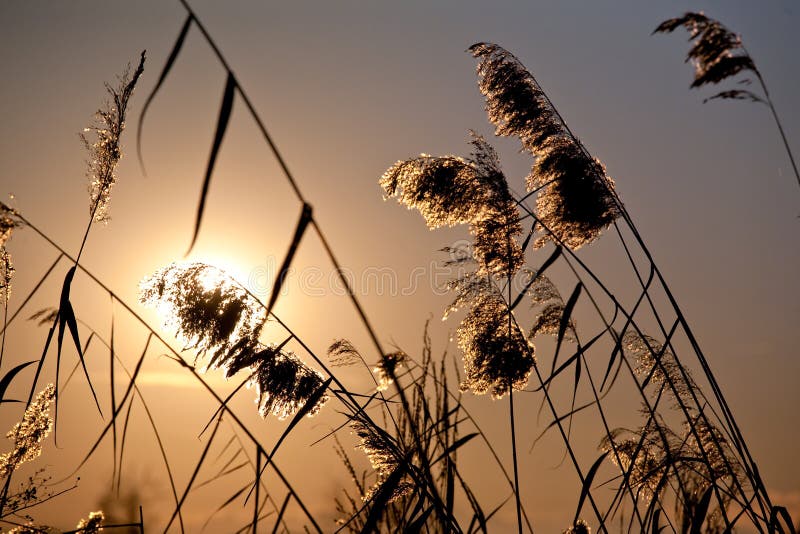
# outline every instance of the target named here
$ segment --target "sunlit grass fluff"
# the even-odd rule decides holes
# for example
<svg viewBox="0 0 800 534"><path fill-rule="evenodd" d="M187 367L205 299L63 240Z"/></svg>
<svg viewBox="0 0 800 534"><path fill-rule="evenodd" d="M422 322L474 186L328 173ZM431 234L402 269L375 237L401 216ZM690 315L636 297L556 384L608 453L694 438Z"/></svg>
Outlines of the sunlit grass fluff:
<svg viewBox="0 0 800 534"><path fill-rule="evenodd" d="M5 436L14 442L14 450L0 455L0 478L6 479L23 463L34 459L41 454L43 441L49 434L53 425L53 421L49 413L49 408L55 397L55 387L51 384L41 391L25 411L21 420Z"/></svg>
<svg viewBox="0 0 800 534"><path fill-rule="evenodd" d="M474 152L468 159L455 156L435 157L423 154L419 157L397 162L384 173L380 180L386 199L393 196L410 209L418 209L430 229L461 224L470 224L470 233L474 236L473 253L481 272L503 276L513 275L523 263L523 253L516 239L522 232L517 208L500 167L496 151L480 136L472 132L471 136Z"/></svg>
<svg viewBox="0 0 800 534"><path fill-rule="evenodd" d="M227 378L244 369L251 371L251 382L257 389L259 410L263 417L271 413L280 418L288 417L304 405L323 383L322 375L304 364L296 355L280 346L268 346L260 343L259 336L267 318L264 306L224 272L212 266L200 263L177 264L173 263L159 270L140 283L140 301L144 304L156 307L164 320L165 327L175 330L178 338L197 353L196 361L205 357L206 362L202 370L224 369ZM311 409L308 415L314 415L328 398L323 395Z"/></svg>
<svg viewBox="0 0 800 534"><path fill-rule="evenodd" d="M595 240L604 228L613 222L620 214L614 195L614 182L606 174L603 164L591 157L580 142L573 136L535 79L514 55L497 45L489 43L478 43L469 48L473 56L480 59L477 69L480 90L486 99L486 108L489 119L496 127L496 135L519 137L524 149L537 158L527 179L528 192L538 191L535 214L553 235L546 234L536 241L536 246L541 246L548 240L559 240L571 248L576 249Z"/></svg>
<svg viewBox="0 0 800 534"><path fill-rule="evenodd" d="M470 390L477 394L491 393L494 398L500 398L511 390L524 388L534 364L534 348L528 342L516 323L510 320L508 306L498 293L486 293L477 297L457 330L458 344L463 353L464 361L465 378L461 385L462 390Z"/></svg>
<svg viewBox="0 0 800 534"><path fill-rule="evenodd" d="M10 239L14 229L22 225L22 223L16 210L8 206L4 203L0 202L0 247L4 247L7 241Z"/></svg>
<svg viewBox="0 0 800 534"><path fill-rule="evenodd" d="M717 20L708 17L701 12L687 12L683 16L666 20L657 27L653 33L670 33L682 26L689 32L692 45L686 57L687 62L691 61L696 69L691 88L698 88L705 85L716 84L728 78L747 71L758 74L755 64L744 48L740 37L729 30ZM721 91L708 99L742 99L763 102L762 98L750 91L742 89ZM750 82L745 78L744 83Z"/></svg>
<svg viewBox="0 0 800 534"><path fill-rule="evenodd" d="M11 291L11 285L15 269L13 266L10 255L5 248L0 247L0 304L8 304Z"/></svg>
<svg viewBox="0 0 800 534"><path fill-rule="evenodd" d="M125 119L127 107L137 82L143 71L145 56L143 51L138 66L131 75L128 69L119 77L117 88L106 83L106 89L111 100L104 107L95 113L95 121L79 135L89 153L86 174L90 181L89 187L90 197L90 214L95 222L107 222L109 218L108 211L111 189L116 179L115 171L121 156L120 139L125 126ZM91 140L86 134L94 134Z"/></svg>

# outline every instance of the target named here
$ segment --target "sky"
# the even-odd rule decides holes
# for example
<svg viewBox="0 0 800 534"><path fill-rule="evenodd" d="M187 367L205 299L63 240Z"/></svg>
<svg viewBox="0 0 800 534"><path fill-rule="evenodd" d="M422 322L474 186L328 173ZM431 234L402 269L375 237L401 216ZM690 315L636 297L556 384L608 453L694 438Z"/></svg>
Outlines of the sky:
<svg viewBox="0 0 800 534"><path fill-rule="evenodd" d="M773 498L800 513L800 464L797 460L800 346L800 248L798 242L800 191L768 108L743 102L702 102L712 91L689 90L693 68L682 61L688 48L685 33L650 36L661 20L700 9L739 33L766 81L792 149L800 151L800 67L796 39L800 8L791 1L627 2L354 2L191 2L199 17L217 42L276 143L353 283L383 344L418 353L426 320L430 319L434 352L461 359L451 338L458 323L438 320L451 297L442 291L441 248L468 238L466 228L428 231L420 215L383 198L377 180L393 162L421 154L469 154L468 133L471 128L496 144L512 188L522 192L531 161L514 140L493 137L476 84L475 60L464 50L477 41L495 42L513 52L535 75L570 127L604 165L694 331L729 402ZM93 228L82 262L155 326L158 317L137 304L137 282L161 266L182 259L191 239L197 203L226 75L196 28L191 29L177 62L149 110L142 131L143 172L136 159L135 137L142 105L155 84L186 15L179 2L5 1L0 6L0 196L68 251L76 253L88 218L84 150L78 137L104 99L104 86L147 49L145 72L133 98L107 225ZM205 219L190 259L222 266L263 299L269 295L269 282L289 243L301 207L238 96L209 191ZM349 338L367 354L370 341L339 286L317 238L305 236L276 312L321 355L334 339ZM156 411L184 478L201 449L196 436L214 409L206 394L155 348L143 371L143 389L165 404ZM566 527L576 495L570 467L559 467L559 440L549 438L526 453L544 423L536 418L538 400L522 405L523 492L544 532ZM297 477L332 473L306 488L315 509L331 515L332 497L347 478L329 443L307 447L337 421L327 416L312 420L283 451L282 468ZM65 427L53 470L65 477L103 426L77 377L74 392L65 401ZM120 343L130 343L129 363L137 358L146 335L101 290L79 277L74 299L78 316L108 335L111 310ZM28 229L21 229L8 245L17 270L10 310L14 310L58 254ZM158 452L140 413L129 475L152 493L144 508L161 522L158 500L168 498L162 473L152 465ZM53 502L42 516L70 523L58 501L88 512L106 489L111 451L92 462L78 489ZM619 249L601 240L579 254L625 295L631 281ZM46 331L26 322L9 333L9 361L20 362L37 357ZM498 436L499 450L508 451L505 406L480 396L467 401ZM60 274L44 285L29 311L57 304ZM250 418L268 442L279 435L283 422ZM106 391L110 387L99 358L89 365ZM3 406L0 428L10 428L18 414ZM485 452L464 453L479 474ZM366 388L368 378L344 371L349 380ZM616 406L634 414L638 406L621 398ZM224 392L232 386L216 375L210 382ZM596 450L596 437L586 430L587 450ZM246 412L251 398L239 402Z"/></svg>

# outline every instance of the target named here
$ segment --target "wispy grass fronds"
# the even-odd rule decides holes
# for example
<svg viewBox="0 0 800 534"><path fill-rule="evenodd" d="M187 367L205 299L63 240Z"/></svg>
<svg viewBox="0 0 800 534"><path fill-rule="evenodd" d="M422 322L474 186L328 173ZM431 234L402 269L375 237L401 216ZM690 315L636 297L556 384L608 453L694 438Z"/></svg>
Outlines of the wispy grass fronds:
<svg viewBox="0 0 800 534"><path fill-rule="evenodd" d="M377 426L358 420L351 424L353 431L360 440L357 447L364 452L377 475L377 481L362 497L364 501L369 501L379 492L387 492L389 496L387 502L391 502L408 494L414 489L414 485L405 472L406 466L400 460L402 456L398 443L394 438ZM387 485L392 485L388 489Z"/></svg>
<svg viewBox="0 0 800 534"><path fill-rule="evenodd" d="M691 391L698 389L687 370L682 370L671 350L650 336L633 331L629 331L623 336L622 345L625 355L635 362L635 371L641 378L644 385L650 383L657 387L663 385L668 387L667 391L674 396L688 409L692 406L691 399Z"/></svg>
<svg viewBox="0 0 800 534"><path fill-rule="evenodd" d="M483 138L473 132L471 136L474 152L469 159L453 156L434 157L424 154L417 158L397 162L384 173L379 182L384 189L386 198L396 196L401 203L420 212L430 229L467 223L474 238L473 254L482 272L506 276L517 271L522 263L522 250L516 239L522 232L516 205L509 191L506 179L501 170L496 152Z"/></svg>
<svg viewBox="0 0 800 534"><path fill-rule="evenodd" d="M254 362L251 367L255 374L251 381L257 389L259 411L263 418L271 414L283 420L294 414L305 405L324 383L324 378L320 373L306 365L293 352L272 347L268 347L252 355ZM307 414L310 417L316 415L329 397L324 393L310 409Z"/></svg>
<svg viewBox="0 0 800 534"><path fill-rule="evenodd" d="M498 293L489 293L479 296L457 330L458 344L463 353L464 361L465 378L461 385L462 390L470 390L477 394L491 393L494 399L500 398L512 389L524 389L534 364L534 349L517 325L509 319L508 305Z"/></svg>
<svg viewBox="0 0 800 534"><path fill-rule="evenodd" d="M575 524L563 532L563 534L591 534L591 529L588 524L583 519L578 519Z"/></svg>
<svg viewBox="0 0 800 534"><path fill-rule="evenodd" d="M637 491L637 501L640 497L645 503L658 496L664 487L667 471L669 467L669 453L674 447L670 440L671 436L667 437L663 432L662 425L649 418L645 425L633 431L625 429L615 429L601 439L600 449L607 452L616 451L608 456L618 465L621 471L628 474L627 484Z"/></svg>
<svg viewBox="0 0 800 534"><path fill-rule="evenodd" d="M223 271L212 266L200 263L179 264L173 263L151 275L140 283L140 301L144 304L156 307L164 319L165 326L176 330L178 337L197 353L196 362L200 357L208 356L204 369L223 369L228 379L241 370L251 370L251 382L257 389L259 411L263 417L272 414L282 419L296 413L325 381L320 373L304 364L296 355L279 345L262 345L258 338L267 319L266 308ZM309 415L316 414L329 397L323 395L309 411Z"/></svg>
<svg viewBox="0 0 800 534"><path fill-rule="evenodd" d="M173 263L157 271L140 283L140 300L143 304L156 307L163 318L165 327L176 330L179 338L190 348L197 351L198 357L208 355L207 369L214 369L223 366L240 352L257 353L259 335L267 319L266 311L260 303L220 269L201 263L191 263L185 264Z"/></svg>
<svg viewBox="0 0 800 534"><path fill-rule="evenodd" d="M705 85L716 84L743 72L757 73L755 64L743 46L740 36L732 32L717 20L709 18L702 12L687 12L683 16L666 20L655 29L653 33L670 33L682 26L687 30L693 43L686 57L686 62L691 61L696 69L690 88L698 88ZM743 99L759 102L764 102L761 97L748 90L736 89L719 92L708 99ZM745 78L744 83L750 83Z"/></svg>
<svg viewBox="0 0 800 534"><path fill-rule="evenodd" d="M11 256L4 247L0 249L0 304L8 304L11 292L12 284L11 286L12 280L15 270L11 260Z"/></svg>
<svg viewBox="0 0 800 534"><path fill-rule="evenodd" d="M558 335L565 310L565 303L559 291L548 277L530 272L529 275L536 277L529 289L533 308L536 310L536 318L530 330L529 340L544 334L554 336ZM573 341L577 338L575 320L570 317L564 334L565 339Z"/></svg>
<svg viewBox="0 0 800 534"><path fill-rule="evenodd" d="M328 356L333 366L348 366L356 364L363 359L360 354L353 344L348 339L337 339L329 347L327 351Z"/></svg>
<svg viewBox="0 0 800 534"><path fill-rule="evenodd" d="M77 525L77 531L86 534L95 534L103 530L102 524L105 519L104 513L101 510L96 512L90 512L87 519L81 519Z"/></svg>
<svg viewBox="0 0 800 534"><path fill-rule="evenodd" d="M95 121L86 128L80 137L89 153L86 175L89 179L90 204L89 209L91 217L97 222L105 222L109 220L108 207L112 187L116 179L115 171L122 154L120 146L120 139L125 126L125 120L128 103L144 67L145 53L142 52L138 66L132 74L128 68L119 78L117 86L105 85L110 99L104 107L95 113Z"/></svg>
<svg viewBox="0 0 800 534"><path fill-rule="evenodd" d="M602 230L620 215L612 193L614 184L599 161L592 158L568 129L535 79L514 55L496 44L478 43L469 48L473 56L481 60L477 68L480 92L486 97L486 108L489 119L496 127L496 135L519 137L524 148L537 159L527 179L528 191L538 191L536 206L538 217L550 231L567 246L576 249L596 239ZM537 239L536 246L542 246L548 239L553 240L549 234Z"/></svg>
<svg viewBox="0 0 800 534"><path fill-rule="evenodd" d="M14 229L22 225L22 222L14 209L1 202L0 203L0 247L4 247L6 243L11 237Z"/></svg>
<svg viewBox="0 0 800 534"><path fill-rule="evenodd" d="M35 459L41 454L43 441L49 434L53 426L53 421L49 413L49 408L55 397L55 388L51 383L37 395L35 399L26 409L22 418L5 436L14 442L14 450L0 455L0 478L8 478L23 463Z"/></svg>
<svg viewBox="0 0 800 534"><path fill-rule="evenodd" d="M372 371L377 377L378 382L377 391L385 391L394 381L394 376L396 376L397 368L403 366L408 356L403 351L397 351L384 355Z"/></svg>
<svg viewBox="0 0 800 534"><path fill-rule="evenodd" d="M743 73L752 73L762 88L762 96L746 89L738 88L723 90L703 100L704 103L716 99L743 100L764 103L770 108L799 186L800 174L791 148L763 77L752 58L743 44L740 36L732 32L720 22L700 12L686 12L683 16L665 20L652 33L670 33L683 26L689 33L689 39L693 41L692 46L686 56L686 61L694 63L695 75L690 87L695 88L718 84ZM743 78L738 83L747 85L751 83L750 78Z"/></svg>

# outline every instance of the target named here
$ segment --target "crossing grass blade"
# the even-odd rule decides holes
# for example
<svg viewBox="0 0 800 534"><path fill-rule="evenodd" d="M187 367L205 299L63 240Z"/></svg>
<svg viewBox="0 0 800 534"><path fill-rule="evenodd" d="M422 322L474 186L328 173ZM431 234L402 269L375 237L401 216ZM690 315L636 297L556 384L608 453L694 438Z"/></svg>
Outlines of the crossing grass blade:
<svg viewBox="0 0 800 534"><path fill-rule="evenodd" d="M235 92L237 85L233 74L229 71L227 74L226 83L221 104L214 138L201 191L196 218L194 232L189 248L186 253L187 256L195 245L199 232L204 212L211 179L214 167L222 141L224 137L233 107Z"/></svg>
<svg viewBox="0 0 800 534"><path fill-rule="evenodd" d="M275 280L267 307L267 315L269 316L276 302L286 278L293 259L305 231L312 218L312 207L308 204L304 202L300 217L294 233L293 238L283 262Z"/></svg>

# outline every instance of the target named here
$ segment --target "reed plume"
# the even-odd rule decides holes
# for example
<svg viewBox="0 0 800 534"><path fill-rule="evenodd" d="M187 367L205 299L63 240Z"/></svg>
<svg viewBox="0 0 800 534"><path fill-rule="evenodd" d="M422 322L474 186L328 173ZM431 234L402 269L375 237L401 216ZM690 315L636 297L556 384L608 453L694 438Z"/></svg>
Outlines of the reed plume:
<svg viewBox="0 0 800 534"><path fill-rule="evenodd" d="M262 304L220 269L201 263L178 264L173 263L151 275L140 283L140 302L156 307L164 319L165 327L176 330L179 338L190 348L196 351L195 363L202 357L208 357L202 370L223 369L228 378L244 368L251 371L250 383L256 386L260 413L264 417L271 413L281 419L289 416L302 407L324 382L322 375L304 364L296 355L280 346L261 344L258 338L267 319L267 312ZM328 398L324 394L311 409L309 415L315 415Z"/></svg>
<svg viewBox="0 0 800 534"><path fill-rule="evenodd" d="M468 158L453 156L435 157L423 154L419 157L397 162L384 173L380 180L386 198L394 196L410 209L418 209L430 229L461 224L470 224L470 233L474 236L473 255L482 273L508 276L518 271L523 259L522 250L516 239L522 231L516 206L500 167L496 152L482 137L472 132L470 137L475 152Z"/></svg>
<svg viewBox="0 0 800 534"><path fill-rule="evenodd" d="M583 519L578 519L572 526L563 532L563 534L591 534L591 529L588 524Z"/></svg>
<svg viewBox="0 0 800 534"><path fill-rule="evenodd" d="M0 304L8 304L11 291L11 283L15 270L11 260L11 256L3 246L0 250Z"/></svg>
<svg viewBox="0 0 800 534"><path fill-rule="evenodd" d="M8 206L4 203L0 202L0 247L5 247L6 242L11 238L14 229L22 225L22 223L16 210Z"/></svg>
<svg viewBox="0 0 800 534"><path fill-rule="evenodd" d="M753 73L763 92L761 96L752 91L740 88L723 90L703 100L704 103L714 99L744 100L763 103L768 106L778 129L797 181L800 186L800 174L792 151L775 107L763 77L752 58L744 46L740 36L732 32L720 22L707 16L701 12L686 12L683 16L663 21L652 33L670 33L682 26L689 32L689 39L694 40L685 61L694 63L695 75L690 87L697 88L711 84L715 85L743 73ZM751 84L750 78L742 78L739 84Z"/></svg>
<svg viewBox="0 0 800 534"><path fill-rule="evenodd" d="M535 277L529 291L533 308L536 309L536 318L530 330L529 340L543 334L557 336L560 329L562 318L565 312L565 304L559 291L549 278L541 274L529 272L529 276ZM564 334L565 339L573 341L577 339L576 326L574 319L570 318L567 324Z"/></svg>
<svg viewBox="0 0 800 534"><path fill-rule="evenodd" d="M534 349L516 324L509 320L509 307L498 293L485 293L476 299L457 330L458 343L463 353L464 361L465 378L461 385L462 390L470 390L479 395L491 391L493 398L500 398L512 389L521 389L525 387L534 364Z"/></svg>
<svg viewBox="0 0 800 534"><path fill-rule="evenodd" d="M666 20L655 29L653 33L670 33L682 26L687 30L693 43L684 61L692 62L695 68L694 78L690 87L695 88L718 83L743 72L758 73L755 64L743 46L740 36L732 32L717 20L709 18L701 12L687 12L683 16ZM704 102L713 99L743 99L761 103L764 99L748 90L736 89L722 91L704 100ZM743 83L750 83L750 79L744 79Z"/></svg>
<svg viewBox="0 0 800 534"><path fill-rule="evenodd" d="M105 519L104 513L101 510L96 512L90 512L87 519L81 519L77 525L76 529L84 534L96 534L103 530L102 524Z"/></svg>
<svg viewBox="0 0 800 534"><path fill-rule="evenodd" d="M5 436L14 442L14 450L0 455L0 478L8 478L22 463L33 460L41 454L43 441L49 434L54 424L49 413L49 408L55 397L55 388L51 383L37 395L35 399L26 409L22 418Z"/></svg>
<svg viewBox="0 0 800 534"><path fill-rule="evenodd" d="M414 485L409 478L407 472L408 464L401 461L402 456L397 441L381 428L362 420L356 420L350 425L353 431L359 439L358 449L364 452L377 475L377 480L371 488L367 488L365 494L361 497L365 501L369 501L379 492L388 493L387 504L408 494L414 489Z"/></svg>
<svg viewBox="0 0 800 534"><path fill-rule="evenodd" d="M468 48L473 56L480 59L477 69L480 90L486 99L486 109L489 119L496 127L496 136L518 136L524 149L534 156L536 160L526 181L529 192L537 191L536 216L554 236L572 249L576 249L595 240L603 229L614 221L620 214L613 192L614 184L600 161L591 157L580 142L571 133L535 79L514 55L496 44L479 43ZM536 241L535 246L539 247L554 237L547 233Z"/></svg>
<svg viewBox="0 0 800 534"><path fill-rule="evenodd" d="M89 207L90 215L95 222L105 222L109 220L108 207L111 191L116 179L115 171L122 154L120 146L120 139L125 126L125 119L128 103L144 67L145 53L142 51L139 64L132 74L127 70L119 77L117 86L105 85L110 101L95 113L95 121L86 128L80 137L89 153L86 175L89 179L90 203ZM91 134L91 140L87 134Z"/></svg>

